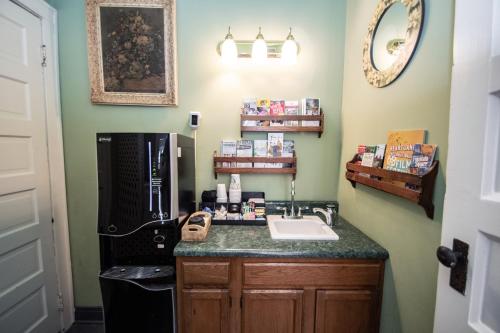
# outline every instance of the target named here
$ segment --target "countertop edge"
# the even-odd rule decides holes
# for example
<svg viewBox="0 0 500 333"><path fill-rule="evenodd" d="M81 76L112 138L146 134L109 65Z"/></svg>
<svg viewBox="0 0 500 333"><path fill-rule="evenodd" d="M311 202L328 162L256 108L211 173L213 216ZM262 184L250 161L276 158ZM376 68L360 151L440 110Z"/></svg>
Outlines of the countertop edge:
<svg viewBox="0 0 500 333"><path fill-rule="evenodd" d="M341 217L338 231L343 230L350 238L351 236L360 243L343 244L337 249L327 246L323 248L319 247L315 244L310 248L301 248L297 249L280 247L277 243L275 251L272 247L260 248L258 241L250 247L245 247L246 243L239 247L234 244L222 245L226 242L219 243L213 234L207 241L197 242L180 241L176 246L173 253L175 257L227 257L258 258L287 258L336 259L386 260L390 257L387 250L356 227ZM255 228L266 228L268 227L243 226L255 237ZM257 237L265 237L268 241L271 236L259 234L260 230ZM226 237L228 230L221 233ZM234 227L224 226L229 230Z"/></svg>

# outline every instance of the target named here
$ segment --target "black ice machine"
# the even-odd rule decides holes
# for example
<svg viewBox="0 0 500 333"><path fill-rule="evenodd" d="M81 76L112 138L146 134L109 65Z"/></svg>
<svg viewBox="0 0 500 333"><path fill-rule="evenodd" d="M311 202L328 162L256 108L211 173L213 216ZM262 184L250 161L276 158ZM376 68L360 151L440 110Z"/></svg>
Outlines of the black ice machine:
<svg viewBox="0 0 500 333"><path fill-rule="evenodd" d="M195 210L195 172L194 139L173 133L97 133L98 188L99 194L98 224L101 270L99 277L103 302L106 333L125 332L160 332L167 333L176 331L175 314L175 259L172 252L180 237L180 228L185 219Z"/></svg>

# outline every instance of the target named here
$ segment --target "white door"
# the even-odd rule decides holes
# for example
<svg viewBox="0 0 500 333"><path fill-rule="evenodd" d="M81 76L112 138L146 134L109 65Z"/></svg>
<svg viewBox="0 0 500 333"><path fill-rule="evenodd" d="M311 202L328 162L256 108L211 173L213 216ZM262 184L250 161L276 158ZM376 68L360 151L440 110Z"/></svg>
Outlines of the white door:
<svg viewBox="0 0 500 333"><path fill-rule="evenodd" d="M41 22L36 16L7 0L0 0L0 332L10 333L23 332L42 332L53 333L58 332L60 327L57 309L57 296L54 248L52 231L45 107L41 53Z"/></svg>
<svg viewBox="0 0 500 333"><path fill-rule="evenodd" d="M469 244L466 285L463 295L450 287L450 269L441 264L439 270L434 330L435 333L486 332L500 332L500 0L471 1L467 0L457 0L455 7L454 62L452 74L452 84L447 182L441 244L451 249L454 238ZM458 266L463 265L464 261L458 257Z"/></svg>

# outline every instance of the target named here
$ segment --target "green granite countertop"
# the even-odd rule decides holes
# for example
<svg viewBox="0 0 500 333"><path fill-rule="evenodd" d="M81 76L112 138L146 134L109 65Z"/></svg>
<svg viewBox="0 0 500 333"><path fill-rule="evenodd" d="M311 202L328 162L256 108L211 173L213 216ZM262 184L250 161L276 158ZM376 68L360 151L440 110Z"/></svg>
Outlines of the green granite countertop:
<svg viewBox="0 0 500 333"><path fill-rule="evenodd" d="M340 218L338 224L332 228L339 236L339 241L272 240L268 226L244 226L212 225L205 241L192 242L180 241L174 250L174 256L181 256L258 257L329 258L364 259L386 259L390 256L386 250L348 222Z"/></svg>

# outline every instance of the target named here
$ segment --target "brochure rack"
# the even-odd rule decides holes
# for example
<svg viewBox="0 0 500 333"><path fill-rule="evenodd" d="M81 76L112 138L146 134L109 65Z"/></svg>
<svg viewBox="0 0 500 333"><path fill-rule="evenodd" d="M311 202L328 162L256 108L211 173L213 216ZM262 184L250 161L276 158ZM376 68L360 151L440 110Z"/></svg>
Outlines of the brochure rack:
<svg viewBox="0 0 500 333"><path fill-rule="evenodd" d="M297 159L294 152L294 157L226 157L218 156L216 151L214 151L213 164L215 180L218 174L291 174L295 180L297 169ZM262 168L253 168L225 167L221 166L223 162L244 163L278 163L289 164L289 167L275 168L270 167Z"/></svg>
<svg viewBox="0 0 500 333"><path fill-rule="evenodd" d="M356 184L359 183L409 200L423 207L428 218L433 219L434 213L433 195L436 178L438 171L439 161L434 161L432 165L424 175L420 176L412 174L393 171L380 168L368 167L355 164L355 158L346 164L346 179L350 181L353 187L356 188Z"/></svg>

